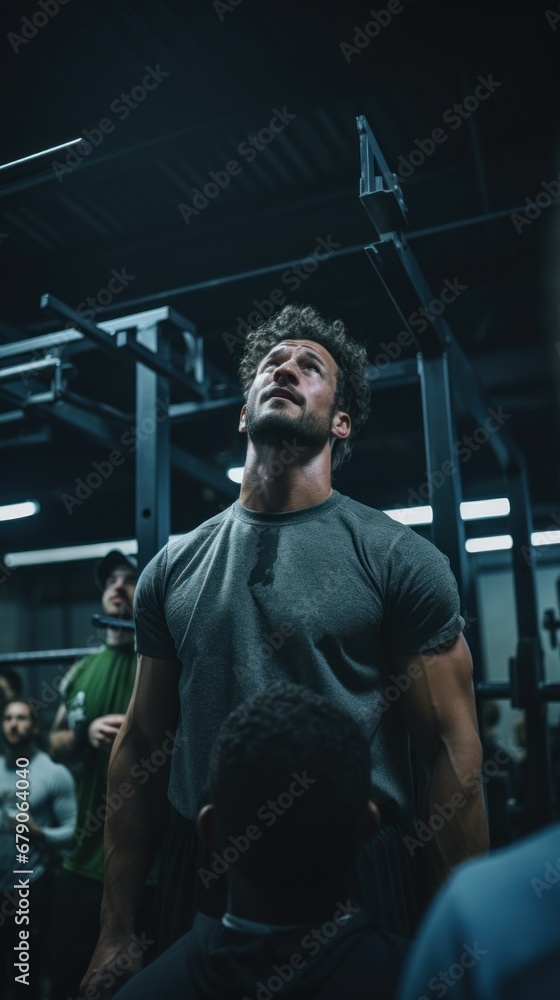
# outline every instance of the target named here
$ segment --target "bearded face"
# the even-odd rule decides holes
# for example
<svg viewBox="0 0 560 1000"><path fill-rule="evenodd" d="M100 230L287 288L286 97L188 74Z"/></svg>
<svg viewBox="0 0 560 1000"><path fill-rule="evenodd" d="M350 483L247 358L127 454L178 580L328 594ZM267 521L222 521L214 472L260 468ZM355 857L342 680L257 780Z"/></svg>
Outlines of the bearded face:
<svg viewBox="0 0 560 1000"><path fill-rule="evenodd" d="M256 400L252 399L250 393L247 401L246 418L246 427L248 435L254 443L272 447L280 447L288 439L296 438L297 444L310 449L323 446L329 440L333 408L329 414L319 415L309 410L304 403L295 404L278 397L273 397L262 405Z"/></svg>
<svg viewBox="0 0 560 1000"><path fill-rule="evenodd" d="M260 364L248 395L244 418L244 427L253 443L275 448L283 444L287 438L296 440L299 445L312 449L322 448L332 434L332 422L336 409L337 365L327 350L311 341L284 341L273 348Z"/></svg>

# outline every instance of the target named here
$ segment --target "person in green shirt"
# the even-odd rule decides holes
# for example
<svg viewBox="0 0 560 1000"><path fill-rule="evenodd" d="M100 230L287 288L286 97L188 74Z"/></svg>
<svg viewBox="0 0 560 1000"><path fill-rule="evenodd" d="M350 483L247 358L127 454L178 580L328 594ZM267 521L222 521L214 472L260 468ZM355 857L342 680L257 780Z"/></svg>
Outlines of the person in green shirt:
<svg viewBox="0 0 560 1000"><path fill-rule="evenodd" d="M54 925L57 939L53 942L53 973L51 993L54 1000L80 996L79 984L97 941L103 887L104 855L103 844L104 822L107 815L119 810L123 796L134 794L134 781L121 789L122 796L107 796L107 778L110 753L131 698L136 672L136 656L132 629L107 628L105 645L101 651L88 656L73 665L60 683L61 703L50 734L50 751L53 759L73 766L77 785L78 815L74 841L65 858L55 892ZM137 572L135 560L116 549L106 555L97 568L96 577L102 591L102 607L104 615L131 621ZM139 927L143 933L149 930L155 882L152 872L146 886L144 911ZM145 934L140 940L145 944Z"/></svg>

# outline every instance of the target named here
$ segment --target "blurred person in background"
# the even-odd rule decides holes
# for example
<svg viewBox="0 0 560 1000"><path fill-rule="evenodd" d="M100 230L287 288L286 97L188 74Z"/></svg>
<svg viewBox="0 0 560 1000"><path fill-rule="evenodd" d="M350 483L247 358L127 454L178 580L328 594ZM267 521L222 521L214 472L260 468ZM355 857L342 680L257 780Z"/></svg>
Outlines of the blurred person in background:
<svg viewBox="0 0 560 1000"><path fill-rule="evenodd" d="M14 997L24 996L37 1000L41 998L41 977L50 970L45 958L45 946L51 913L53 869L60 853L71 844L77 816L76 798L74 780L67 768L55 762L35 744L39 730L37 712L26 699L14 699L4 706L2 717L3 754L0 760L0 969L1 997L6 998L12 988ZM27 975L22 961L20 970L14 965L21 930L29 932L29 969Z"/></svg>

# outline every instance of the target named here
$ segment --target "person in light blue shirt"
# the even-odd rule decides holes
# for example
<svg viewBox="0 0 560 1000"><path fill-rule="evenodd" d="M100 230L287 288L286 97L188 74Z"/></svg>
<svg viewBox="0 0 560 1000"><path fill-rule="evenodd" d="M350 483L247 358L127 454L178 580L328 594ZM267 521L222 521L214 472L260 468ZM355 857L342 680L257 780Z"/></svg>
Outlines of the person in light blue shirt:
<svg viewBox="0 0 560 1000"><path fill-rule="evenodd" d="M5 995L8 983L14 984L16 973L22 977L19 986L29 998L40 997L40 980L43 945L43 932L47 925L51 893L50 866L54 858L72 842L77 813L74 780L66 767L53 762L47 754L37 748L38 721L31 704L23 698L6 702L2 719L2 732L5 750L0 762L0 995ZM29 933L29 944L30 968L26 974L23 961L19 970L13 967L13 948L21 938L21 931Z"/></svg>
<svg viewBox="0 0 560 1000"><path fill-rule="evenodd" d="M560 989L560 823L555 823L521 841L492 853L488 858L467 862L456 870L433 903L421 926L407 963L397 1000L437 1000L448 995L453 1000L526 1000L529 996L542 1000L557 1000Z"/></svg>

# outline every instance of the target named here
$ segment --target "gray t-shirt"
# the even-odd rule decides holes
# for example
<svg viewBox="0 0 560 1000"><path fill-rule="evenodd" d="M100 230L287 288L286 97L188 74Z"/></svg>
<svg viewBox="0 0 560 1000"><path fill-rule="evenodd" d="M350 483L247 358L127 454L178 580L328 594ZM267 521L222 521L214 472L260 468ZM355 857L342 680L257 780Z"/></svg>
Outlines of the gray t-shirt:
<svg viewBox="0 0 560 1000"><path fill-rule="evenodd" d="M412 802L408 738L393 691L391 654L419 653L456 636L464 627L456 584L446 557L413 530L335 491L324 503L285 514L255 513L238 502L178 540L167 544L142 572L136 591L135 616L138 653L157 659L179 659L183 667L179 680L180 718L172 756L169 799L181 814L193 820L203 803L210 751L221 724L237 703L281 678L300 683L331 699L363 723L371 745L373 796L400 815Z"/></svg>
<svg viewBox="0 0 560 1000"><path fill-rule="evenodd" d="M8 767L5 756L0 758L0 892L13 888L19 877L13 875L13 870L25 868L32 882L37 880L44 872L51 856L70 846L73 837L77 814L75 785L73 777L64 765L56 763L43 751L36 751L30 760L27 778L19 778L17 769ZM30 839L26 865L16 863L16 831L10 826L8 816L17 814L22 800L16 795L18 779L22 793L26 790L23 782L28 781L28 796L22 799L28 803L31 816L43 830L44 841Z"/></svg>

